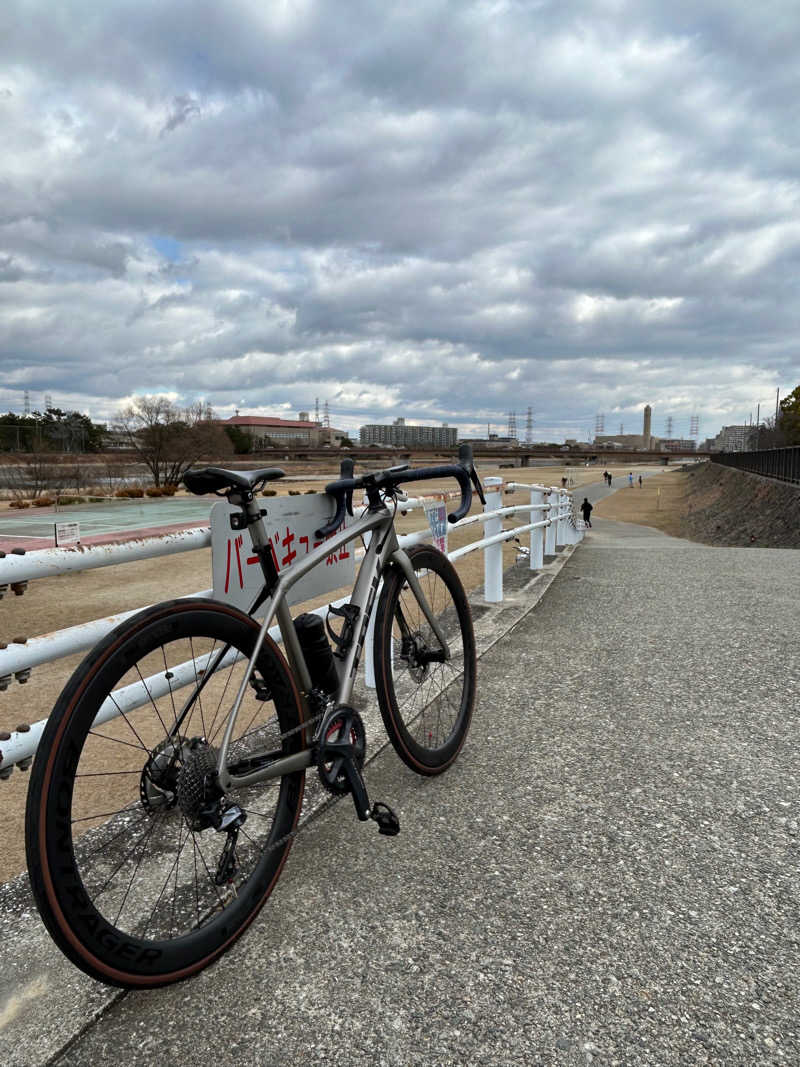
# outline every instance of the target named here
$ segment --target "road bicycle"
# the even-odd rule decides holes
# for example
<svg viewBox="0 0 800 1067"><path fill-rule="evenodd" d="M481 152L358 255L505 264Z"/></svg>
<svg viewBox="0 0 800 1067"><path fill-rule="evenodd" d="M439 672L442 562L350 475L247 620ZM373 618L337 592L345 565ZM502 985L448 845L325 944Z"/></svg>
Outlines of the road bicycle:
<svg viewBox="0 0 800 1067"><path fill-rule="evenodd" d="M389 739L402 760L419 775L439 775L455 761L469 729L475 699L476 659L471 613L461 582L448 558L429 544L401 550L393 523L403 483L454 476L461 490L460 504L448 518L453 523L469 512L473 487L484 498L468 446L462 446L457 464L416 469L403 465L354 478L352 459L342 462L342 477L325 487L335 506L332 518L317 531L318 548L279 572L256 493L285 472L275 467L241 472L212 467L189 471L183 481L193 494L216 493L234 505L229 521L234 530L248 530L263 574L263 587L248 613L212 598L175 599L150 607L120 625L93 649L71 677L47 722L32 771L26 815L26 850L33 893L43 921L60 950L84 972L110 985L153 988L186 978L218 959L253 921L274 887L298 830L307 771L315 768L324 788L336 796L351 795L359 821L373 820L384 836L399 832L399 819L387 804L370 801L362 771L367 746L363 718L352 702L356 674L375 607L372 650L379 711ZM293 585L344 545L362 538L366 547L348 604L329 608L328 619L305 613L293 621L286 598ZM353 517L353 492L364 489L364 511ZM284 652L267 632L277 621Z"/></svg>

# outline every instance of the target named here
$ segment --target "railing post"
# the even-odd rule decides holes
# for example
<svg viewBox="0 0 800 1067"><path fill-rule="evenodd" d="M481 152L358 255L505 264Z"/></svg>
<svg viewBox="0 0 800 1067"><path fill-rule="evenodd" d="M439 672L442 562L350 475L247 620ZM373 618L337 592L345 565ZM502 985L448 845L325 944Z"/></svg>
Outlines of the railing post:
<svg viewBox="0 0 800 1067"><path fill-rule="evenodd" d="M503 598L503 544L499 543L484 549L484 597L487 602L501 602ZM487 477L484 481L486 503L483 512L490 512L502 508L502 479L497 477ZM487 520L484 524L484 537L489 537L502 532L503 526L502 516Z"/></svg>
<svg viewBox="0 0 800 1067"><path fill-rule="evenodd" d="M546 556L556 556L556 532L558 505L558 491L553 487L545 490L547 497L546 503L548 504L549 509L545 516L549 519L549 524L546 528L544 552Z"/></svg>
<svg viewBox="0 0 800 1067"><path fill-rule="evenodd" d="M567 493L563 488L557 491L558 505L558 519L556 527L556 543L557 547L562 547L567 543L566 534L565 506Z"/></svg>
<svg viewBox="0 0 800 1067"><path fill-rule="evenodd" d="M574 528L572 520L572 498L570 492L565 492L562 504L562 533L564 544L570 545L575 543L574 532Z"/></svg>
<svg viewBox="0 0 800 1067"><path fill-rule="evenodd" d="M544 564L544 551L545 527L540 527L530 531L530 546L529 565L531 570L537 570L542 568ZM530 492L530 501L532 505L541 506L544 502L544 493L541 487L533 487ZM531 522L543 521L545 514L543 510L531 511Z"/></svg>

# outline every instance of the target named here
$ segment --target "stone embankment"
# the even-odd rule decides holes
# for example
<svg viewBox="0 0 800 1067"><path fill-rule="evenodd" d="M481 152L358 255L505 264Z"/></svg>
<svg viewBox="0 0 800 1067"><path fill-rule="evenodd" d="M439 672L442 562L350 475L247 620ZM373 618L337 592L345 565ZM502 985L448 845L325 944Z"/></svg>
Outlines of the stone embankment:
<svg viewBox="0 0 800 1067"><path fill-rule="evenodd" d="M681 518L681 535L691 540L721 546L749 546L780 548L800 548L800 487L708 462L689 468L685 476L686 491L684 512Z"/></svg>

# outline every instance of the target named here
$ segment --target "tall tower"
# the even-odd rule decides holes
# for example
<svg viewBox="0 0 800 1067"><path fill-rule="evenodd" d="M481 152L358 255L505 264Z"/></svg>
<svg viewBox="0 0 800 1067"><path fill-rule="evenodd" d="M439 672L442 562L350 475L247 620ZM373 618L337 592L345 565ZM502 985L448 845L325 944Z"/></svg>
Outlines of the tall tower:
<svg viewBox="0 0 800 1067"><path fill-rule="evenodd" d="M516 413L515 411L510 411L508 417L508 438L512 440L517 440Z"/></svg>
<svg viewBox="0 0 800 1067"><path fill-rule="evenodd" d="M525 441L526 445L531 445L533 440L533 419L532 408L530 405L527 409L525 436Z"/></svg>
<svg viewBox="0 0 800 1067"><path fill-rule="evenodd" d="M651 446L651 438L652 434L651 430L652 410L650 405L646 405L644 409L642 440L642 445L644 448L649 450Z"/></svg>
<svg viewBox="0 0 800 1067"><path fill-rule="evenodd" d="M600 413L595 416L595 437L604 434L604 413Z"/></svg>
<svg viewBox="0 0 800 1067"><path fill-rule="evenodd" d="M327 400L325 400L324 405L324 409L323 424L326 429L330 429L330 419L329 404Z"/></svg>
<svg viewBox="0 0 800 1067"><path fill-rule="evenodd" d="M665 431L667 439L672 439L673 433L673 418L671 415L666 418Z"/></svg>

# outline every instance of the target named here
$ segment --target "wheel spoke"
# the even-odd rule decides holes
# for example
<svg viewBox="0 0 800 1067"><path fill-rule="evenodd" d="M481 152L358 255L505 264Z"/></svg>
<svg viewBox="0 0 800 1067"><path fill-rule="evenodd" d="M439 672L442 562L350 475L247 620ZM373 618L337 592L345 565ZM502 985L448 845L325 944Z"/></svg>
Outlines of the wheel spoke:
<svg viewBox="0 0 800 1067"><path fill-rule="evenodd" d="M44 753L51 769L51 798L41 809L54 810L53 798L70 797L69 834L54 833L37 811L35 836L45 844L51 882L82 882L104 922L145 955L154 947L175 973L164 973L167 982L200 965L248 924L266 889L271 887L293 838L302 803L303 770L249 786L237 786L218 800L206 791L206 778L216 753L211 742L222 733L242 675L241 663L249 664L256 627L211 601L148 609L115 632L113 648L84 663L79 696L61 700L52 714L70 716L58 739L61 747ZM296 753L302 745L302 713L284 663L267 642L253 668L259 678L270 679L270 700L260 702L253 687L246 687L232 747L242 762ZM61 893L66 918L55 917L48 897L36 895L45 919L67 932L83 967L102 980L110 967L124 976L129 965L114 952L114 938L103 944L89 938L77 898ZM240 828L231 878L222 887L215 884L218 866L230 837L213 829L214 819L230 804L238 802L248 821ZM93 724L104 704L119 714L96 728ZM180 958L166 950L170 944L180 946ZM207 933L193 940L192 932L202 927ZM206 672L224 658L227 666Z"/></svg>

